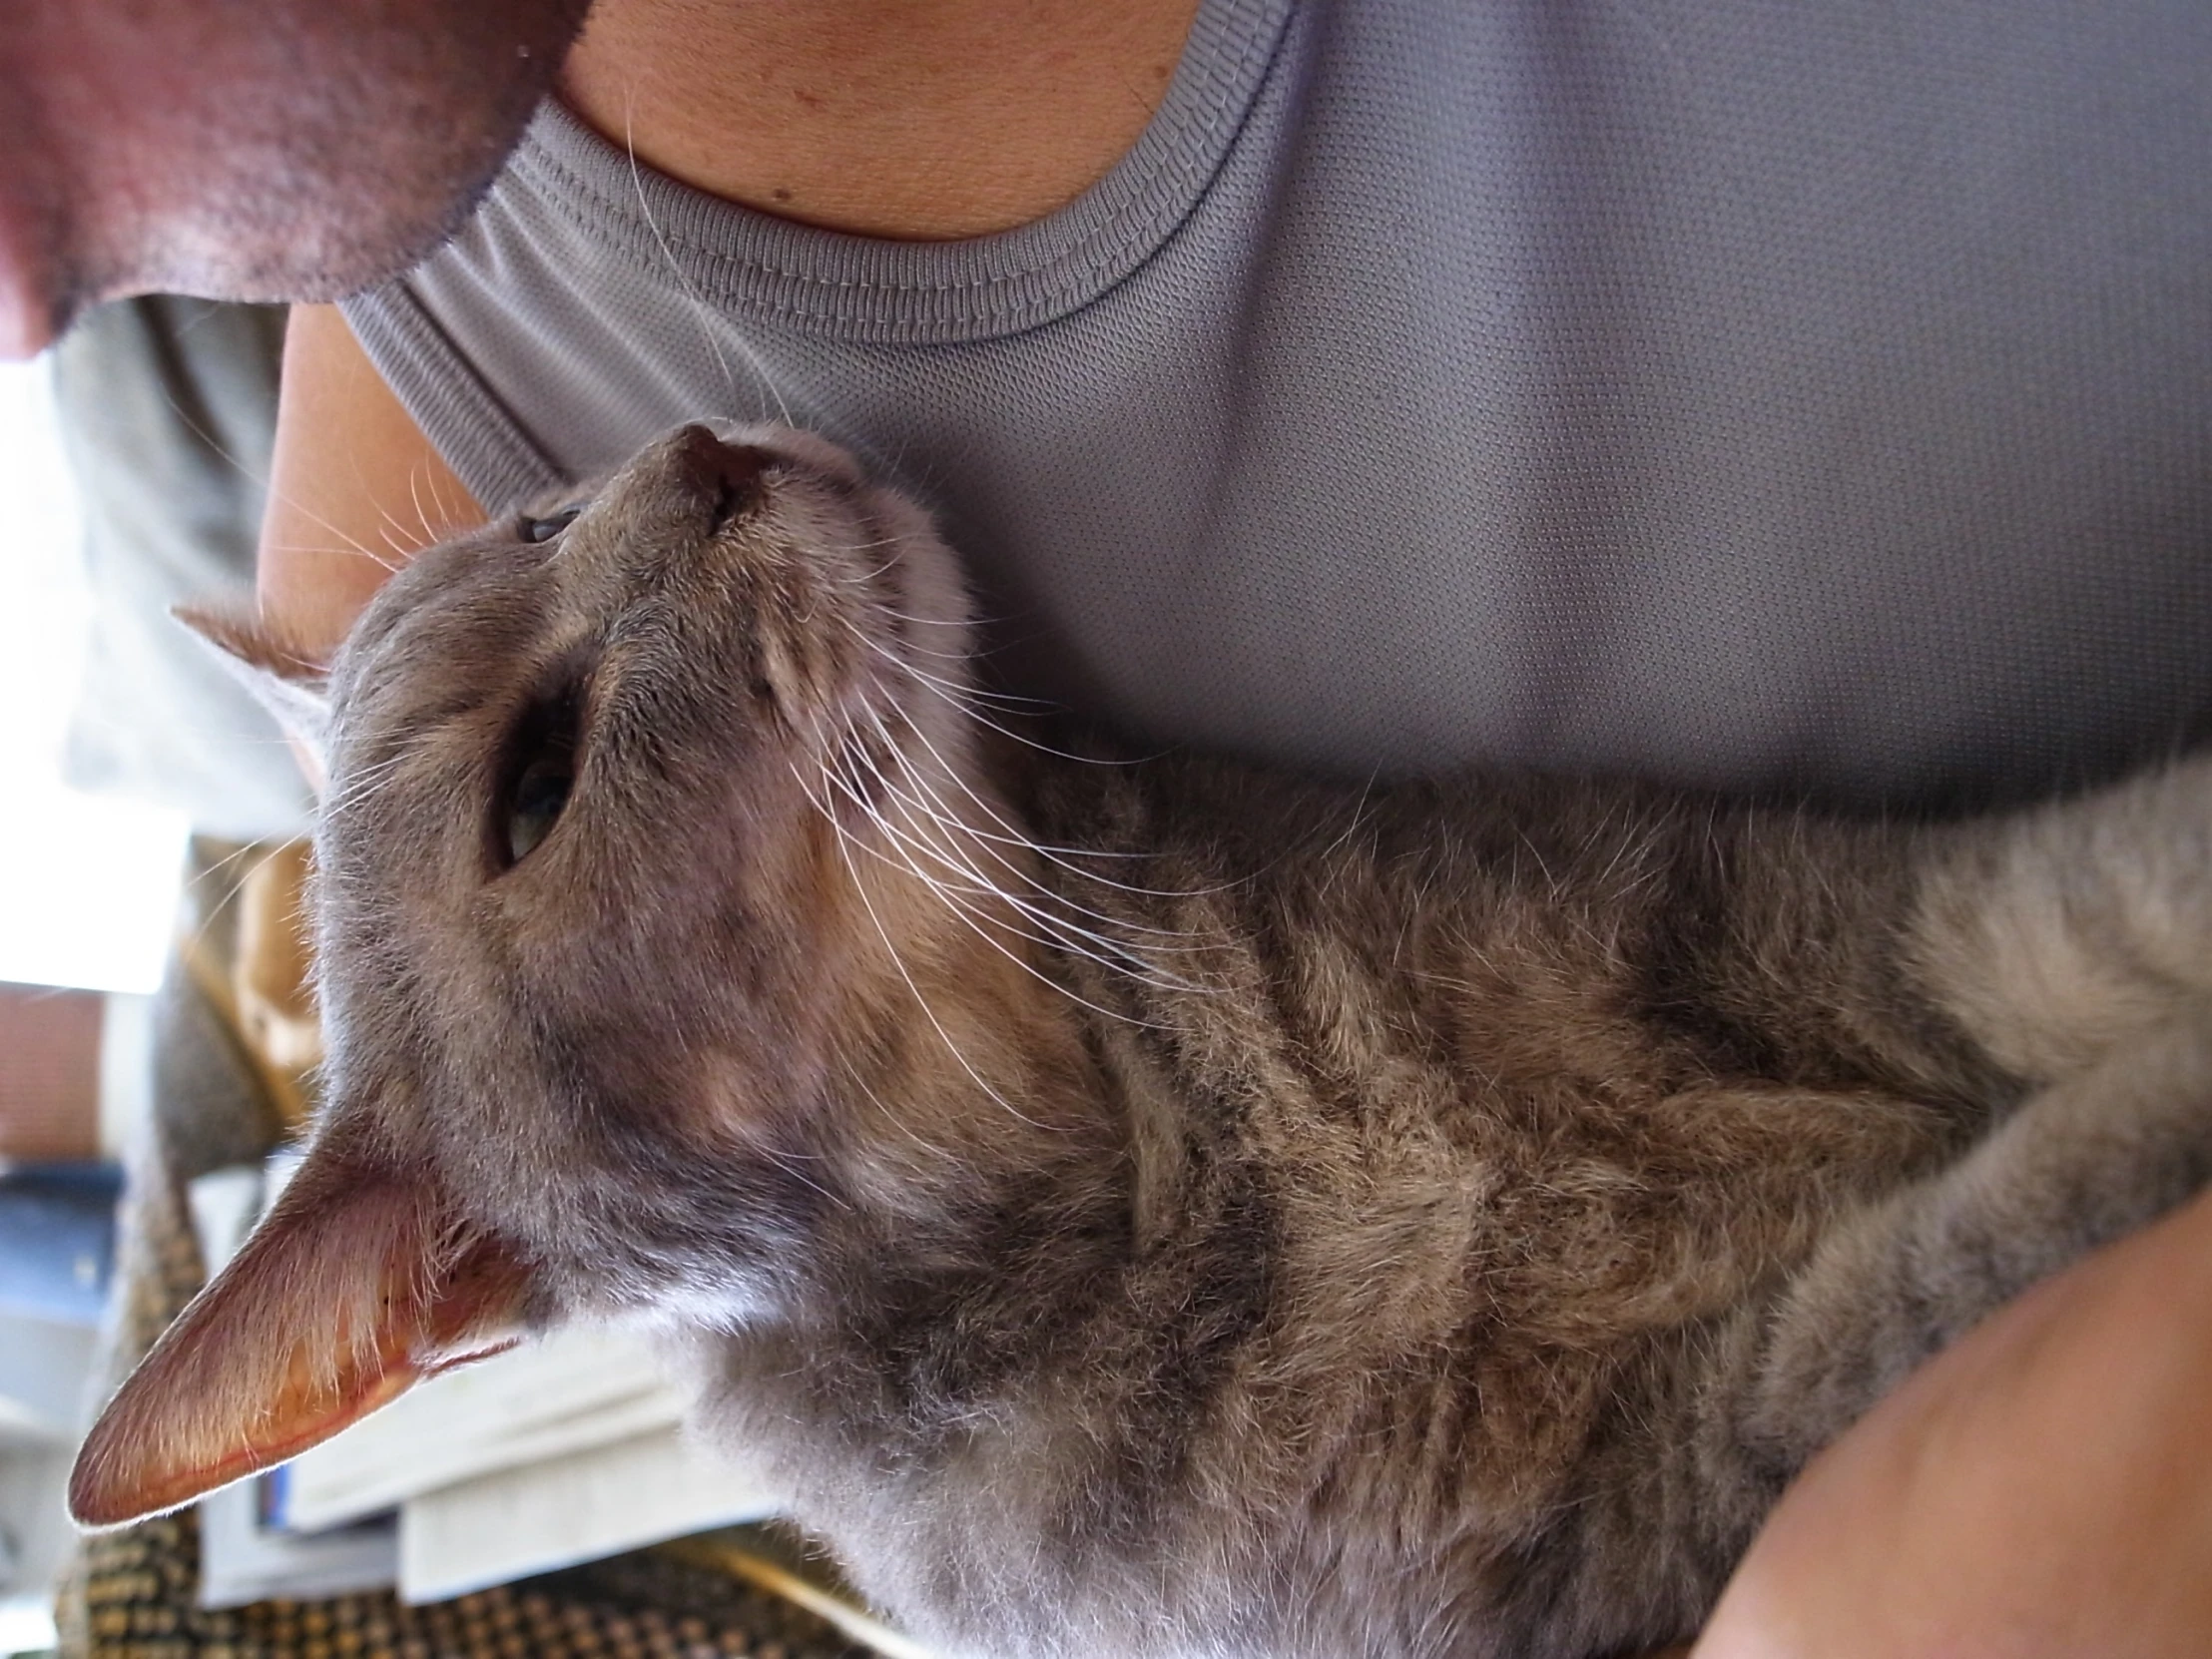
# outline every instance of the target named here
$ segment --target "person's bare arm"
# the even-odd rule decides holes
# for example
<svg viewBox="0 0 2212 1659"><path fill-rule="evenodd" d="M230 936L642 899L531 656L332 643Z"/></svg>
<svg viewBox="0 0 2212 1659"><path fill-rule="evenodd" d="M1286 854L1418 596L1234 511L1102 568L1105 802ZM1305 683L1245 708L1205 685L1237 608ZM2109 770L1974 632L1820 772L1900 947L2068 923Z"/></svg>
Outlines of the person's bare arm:
<svg viewBox="0 0 2212 1659"><path fill-rule="evenodd" d="M2212 1649L2212 1195L2024 1295L1926 1366L1810 1466L1784 1497L1723 1599L1693 1659L2199 1659Z"/></svg>
<svg viewBox="0 0 2212 1659"><path fill-rule="evenodd" d="M260 545L259 594L265 620L275 632L308 655L327 656L389 573L424 548L482 521L481 510L385 384L334 307L294 306L287 331L269 502Z"/></svg>

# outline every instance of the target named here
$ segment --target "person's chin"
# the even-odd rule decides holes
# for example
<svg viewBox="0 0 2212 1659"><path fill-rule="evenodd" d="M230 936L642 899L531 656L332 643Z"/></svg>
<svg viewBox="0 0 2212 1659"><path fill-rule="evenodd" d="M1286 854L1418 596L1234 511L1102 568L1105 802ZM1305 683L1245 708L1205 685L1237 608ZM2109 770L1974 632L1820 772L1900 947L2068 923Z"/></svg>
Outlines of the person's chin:
<svg viewBox="0 0 2212 1659"><path fill-rule="evenodd" d="M0 225L0 360L22 360L35 356L61 334L76 308L65 284L58 279L50 261L39 257L40 251L9 240L6 225Z"/></svg>
<svg viewBox="0 0 2212 1659"><path fill-rule="evenodd" d="M263 188L252 210L241 213L217 196L198 215L179 210L142 247L133 268L100 284L98 299L148 292L174 292L213 299L256 302L327 302L341 299L403 274L440 247L465 224L497 175L503 155L473 167L457 183L450 175L426 177L404 188L365 189L359 181L302 178L286 188ZM387 211L374 211L380 196Z"/></svg>

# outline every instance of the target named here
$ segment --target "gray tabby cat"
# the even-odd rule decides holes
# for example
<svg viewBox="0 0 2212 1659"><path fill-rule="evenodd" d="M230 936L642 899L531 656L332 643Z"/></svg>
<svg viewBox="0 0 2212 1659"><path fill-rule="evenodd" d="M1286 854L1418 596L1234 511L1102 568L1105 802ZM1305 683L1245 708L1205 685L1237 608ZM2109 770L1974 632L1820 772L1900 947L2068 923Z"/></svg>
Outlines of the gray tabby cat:
<svg viewBox="0 0 2212 1659"><path fill-rule="evenodd" d="M77 1470L76 1513L99 1525L177 1503L324 1436L427 1373L559 1319L642 1315L672 1334L698 1379L697 1428L764 1468L872 1595L946 1652L982 1655L1597 1655L1690 1633L1791 1473L1917 1364L2008 1297L2196 1191L2212 1151L2212 767L2196 761L2083 800L1957 828L1841 823L1646 788L1496 777L1340 790L1214 759L1054 754L1002 733L968 674L968 611L951 557L919 513L819 441L689 427L654 446L574 513L498 526L420 557L373 602L331 669L317 925L330 1053L327 1113L288 1197L111 1403ZM308 702L319 676L241 633Z"/></svg>

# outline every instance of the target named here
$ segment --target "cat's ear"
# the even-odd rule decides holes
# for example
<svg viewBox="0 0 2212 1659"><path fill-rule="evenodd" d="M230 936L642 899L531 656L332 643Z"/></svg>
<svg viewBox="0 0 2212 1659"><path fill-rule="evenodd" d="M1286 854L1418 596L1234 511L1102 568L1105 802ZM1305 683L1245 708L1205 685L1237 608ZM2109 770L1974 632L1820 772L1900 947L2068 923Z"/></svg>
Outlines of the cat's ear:
<svg viewBox="0 0 2212 1659"><path fill-rule="evenodd" d="M230 1266L191 1303L108 1404L80 1451L68 1490L71 1515L85 1527L114 1526L167 1509L299 1453L389 1401L422 1378L513 1346L531 1293L528 1269L498 1242L462 1229L430 1191L385 1169L316 1152Z"/></svg>
<svg viewBox="0 0 2212 1659"><path fill-rule="evenodd" d="M171 614L212 649L225 670L259 701L311 759L318 779L327 777L327 745L329 718L327 667L254 617L228 613L212 607L178 605Z"/></svg>

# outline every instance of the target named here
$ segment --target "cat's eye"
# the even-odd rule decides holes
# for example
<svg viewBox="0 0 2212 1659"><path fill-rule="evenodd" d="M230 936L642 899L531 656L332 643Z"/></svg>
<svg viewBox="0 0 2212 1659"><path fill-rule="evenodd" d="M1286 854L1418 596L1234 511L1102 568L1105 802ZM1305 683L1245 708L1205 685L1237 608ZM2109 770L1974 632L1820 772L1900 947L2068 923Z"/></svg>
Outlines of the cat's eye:
<svg viewBox="0 0 2212 1659"><path fill-rule="evenodd" d="M549 516L523 518L519 525L521 538L530 544L541 544L552 540L573 523L582 511L581 504L565 508Z"/></svg>
<svg viewBox="0 0 2212 1659"><path fill-rule="evenodd" d="M501 867L510 867L526 858L553 830L569 804L577 774L583 695L580 685L534 703L519 722L510 748L505 784L494 807L493 843Z"/></svg>
<svg viewBox="0 0 2212 1659"><path fill-rule="evenodd" d="M573 770L564 762L541 759L531 762L517 781L508 804L506 833L510 862L519 862L545 838L566 805L573 782Z"/></svg>

